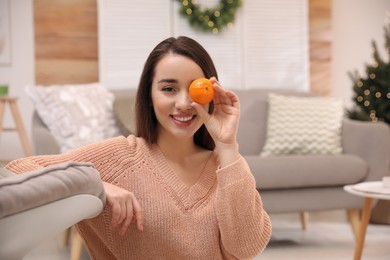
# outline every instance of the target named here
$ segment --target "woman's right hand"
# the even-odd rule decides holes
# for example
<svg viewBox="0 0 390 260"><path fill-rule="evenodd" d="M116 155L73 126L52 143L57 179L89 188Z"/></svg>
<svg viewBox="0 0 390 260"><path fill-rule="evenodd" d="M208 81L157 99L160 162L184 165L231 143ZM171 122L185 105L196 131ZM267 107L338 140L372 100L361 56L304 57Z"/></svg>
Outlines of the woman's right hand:
<svg viewBox="0 0 390 260"><path fill-rule="evenodd" d="M104 187L107 199L107 203L110 208L111 206L112 218L111 224L113 228L119 227L119 234L123 236L132 222L137 225L138 230L143 231L144 217L143 211L138 201L133 193L107 182L103 182Z"/></svg>

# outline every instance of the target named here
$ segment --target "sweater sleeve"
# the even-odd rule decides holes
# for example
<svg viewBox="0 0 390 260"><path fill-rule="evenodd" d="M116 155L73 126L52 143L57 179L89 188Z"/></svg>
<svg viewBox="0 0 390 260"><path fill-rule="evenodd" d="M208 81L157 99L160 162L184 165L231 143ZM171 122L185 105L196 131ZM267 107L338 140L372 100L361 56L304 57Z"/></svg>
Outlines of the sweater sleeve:
<svg viewBox="0 0 390 260"><path fill-rule="evenodd" d="M269 216L264 210L260 196L256 188L255 180L245 159L241 158L232 164L218 170L217 173L218 184L217 189L217 201L216 210L221 236L222 246L228 253L239 259L253 258L264 250L270 239L272 230Z"/></svg>
<svg viewBox="0 0 390 260"><path fill-rule="evenodd" d="M10 162L5 168L10 171L17 174L34 170L40 168L65 162L73 161L76 162L89 162L94 164L95 168L97 168L103 181L110 181L117 176L114 176L120 165L130 158L130 154L134 151L125 137L120 136L92 144L61 154L32 156L18 159Z"/></svg>

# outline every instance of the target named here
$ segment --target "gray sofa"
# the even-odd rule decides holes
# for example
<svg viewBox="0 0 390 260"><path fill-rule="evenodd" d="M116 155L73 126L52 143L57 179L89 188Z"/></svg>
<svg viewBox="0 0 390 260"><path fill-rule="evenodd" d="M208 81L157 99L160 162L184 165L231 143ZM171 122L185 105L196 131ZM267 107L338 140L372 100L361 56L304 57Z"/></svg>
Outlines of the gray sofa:
<svg viewBox="0 0 390 260"><path fill-rule="evenodd" d="M377 181L389 173L390 157L390 135L389 128L386 124L355 121L345 118L342 127L342 137L343 155L295 155L271 157L260 157L260 153L265 142L268 109L267 98L269 90L255 90L236 90L241 102L241 119L239 128L238 139L241 153L247 160L256 179L266 210L271 213L303 212L338 209L346 209L350 214L351 220L359 220L358 209L362 208L363 203L362 198L349 194L342 189L344 185L367 181ZM115 98L114 109L118 124L123 134L127 135L134 130L134 120L133 107L135 90L119 90L114 92ZM33 124L33 140L36 154L50 154L59 152L59 147L38 116L34 113ZM272 90L272 92L289 95L307 96L313 94L283 90ZM353 226L355 232L357 227Z"/></svg>

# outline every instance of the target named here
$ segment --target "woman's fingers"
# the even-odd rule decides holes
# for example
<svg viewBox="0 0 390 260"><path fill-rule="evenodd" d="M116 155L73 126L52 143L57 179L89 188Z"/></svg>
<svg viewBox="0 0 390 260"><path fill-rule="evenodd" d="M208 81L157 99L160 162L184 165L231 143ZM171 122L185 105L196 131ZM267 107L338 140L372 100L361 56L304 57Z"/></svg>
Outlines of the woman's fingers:
<svg viewBox="0 0 390 260"><path fill-rule="evenodd" d="M133 206L130 204L132 203L126 203L126 207L122 209L124 210L123 211L126 215L124 216L126 216L121 223L121 228L120 226L119 233L120 235L124 235L131 223L133 218Z"/></svg>
<svg viewBox="0 0 390 260"><path fill-rule="evenodd" d="M112 217L111 224L113 228L117 226L120 222L119 221L121 213L121 207L119 203L120 202L113 202L108 204L111 204Z"/></svg>
<svg viewBox="0 0 390 260"><path fill-rule="evenodd" d="M128 228L131 223L136 223L138 230L143 231L144 219L143 211L138 201L133 193L109 183L104 183L105 190L107 197L107 204L111 207L112 217L111 224L113 228L119 226L119 234L124 235Z"/></svg>
<svg viewBox="0 0 390 260"><path fill-rule="evenodd" d="M134 195L133 193L130 193L131 198L126 205L126 209L122 211L127 213L125 218L121 225L119 232L120 235L124 235L131 223L132 223L136 224L139 231L143 231L144 219L143 211L138 201Z"/></svg>
<svg viewBox="0 0 390 260"><path fill-rule="evenodd" d="M133 220L135 217L135 222L136 220L138 230L143 231L144 221L144 214L142 209L138 201L134 195L133 204L134 214L132 217Z"/></svg>

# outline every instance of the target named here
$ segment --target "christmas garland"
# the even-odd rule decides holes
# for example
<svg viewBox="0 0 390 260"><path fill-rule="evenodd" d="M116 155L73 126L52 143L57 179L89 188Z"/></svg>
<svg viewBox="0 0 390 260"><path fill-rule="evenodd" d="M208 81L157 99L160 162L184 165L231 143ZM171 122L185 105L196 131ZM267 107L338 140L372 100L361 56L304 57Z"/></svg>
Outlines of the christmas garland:
<svg viewBox="0 0 390 260"><path fill-rule="evenodd" d="M200 4L196 4L196 0L177 0L181 2L180 14L187 18L190 24L193 28L207 32L217 33L227 26L230 27L234 24L233 23L237 9L241 6L243 0L221 0L217 6L213 8L206 8L202 11L199 5Z"/></svg>

